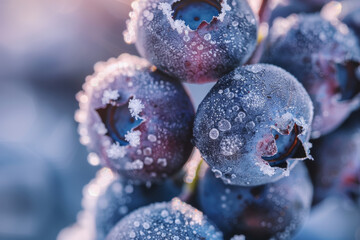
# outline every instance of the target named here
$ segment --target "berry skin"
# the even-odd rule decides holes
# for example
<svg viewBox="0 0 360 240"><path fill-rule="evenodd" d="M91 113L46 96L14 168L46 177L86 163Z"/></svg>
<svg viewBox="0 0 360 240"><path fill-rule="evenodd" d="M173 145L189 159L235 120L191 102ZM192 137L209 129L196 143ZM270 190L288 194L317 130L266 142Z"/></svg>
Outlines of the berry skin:
<svg viewBox="0 0 360 240"><path fill-rule="evenodd" d="M248 60L255 48L257 37L257 23L254 15L246 0L198 0L194 1L186 0L137 0L132 5L134 10L130 15L131 19L127 22L128 28L123 35L128 43L135 43L139 53L162 71L185 82L194 83L203 83L214 81L237 66L244 63Z"/></svg>
<svg viewBox="0 0 360 240"><path fill-rule="evenodd" d="M315 161L308 161L307 163L314 185L314 198L313 203L318 204L327 197L333 195L345 195L356 202L356 201L360 201L360 120L360 111L358 111L353 113L347 121L339 128L330 134L314 141L314 157Z"/></svg>
<svg viewBox="0 0 360 240"><path fill-rule="evenodd" d="M282 69L272 65L264 64L251 65L253 66L239 67L219 80L201 103L196 114L194 126L194 133L195 145L200 151L204 159L210 166L216 175L222 178L226 183L245 186L253 186L275 181L288 174L290 169L294 167L297 161L310 158L308 141L310 136L313 108L310 98L300 83L291 75Z"/></svg>
<svg viewBox="0 0 360 240"><path fill-rule="evenodd" d="M360 100L360 80L359 73L360 51L356 38L351 31L344 33L346 27L339 23L335 25L325 20L318 14L313 14L309 15L293 15L285 19L278 19L271 28L266 51L261 62L275 64L285 69L295 76L304 86L308 92L314 104L314 119L312 129L312 136L314 139L330 132L339 126L359 104Z"/></svg>
<svg viewBox="0 0 360 240"><path fill-rule="evenodd" d="M181 184L176 185L173 180L168 180L161 184L153 184L150 186L146 186L146 184L135 184L131 181L120 178L111 183L104 194L100 196L97 203L96 218L97 240L103 240L115 225L120 220L130 212L140 207L153 203L163 201L169 201L181 193Z"/></svg>
<svg viewBox="0 0 360 240"><path fill-rule="evenodd" d="M147 61L134 56L124 54L117 59L112 59L105 63L95 65L96 71L92 76L88 77L83 87L84 91L79 93L77 97L80 103L80 110L75 114L80 123L79 130L81 141L103 161L103 165L107 166L128 178L139 181L155 181L174 174L181 168L191 153L192 149L191 139L194 110L190 99L182 85L179 81L172 79L151 67Z"/></svg>
<svg viewBox="0 0 360 240"><path fill-rule="evenodd" d="M289 239L298 231L305 220L310 210L313 190L306 168L303 163L299 163L295 167L290 175L274 183L252 187L247 187L226 185L220 180L216 178L209 168L200 180L199 187L200 208L219 228L227 239L236 234L244 234L247 240Z"/></svg>
<svg viewBox="0 0 360 240"><path fill-rule="evenodd" d="M203 214L203 213L178 199L174 198L171 202L156 203L139 209L133 212L121 220L112 230L106 239L107 240L128 240L132 239L136 240L149 239L200 240L222 240L222 234L218 231L216 227L211 224Z"/></svg>

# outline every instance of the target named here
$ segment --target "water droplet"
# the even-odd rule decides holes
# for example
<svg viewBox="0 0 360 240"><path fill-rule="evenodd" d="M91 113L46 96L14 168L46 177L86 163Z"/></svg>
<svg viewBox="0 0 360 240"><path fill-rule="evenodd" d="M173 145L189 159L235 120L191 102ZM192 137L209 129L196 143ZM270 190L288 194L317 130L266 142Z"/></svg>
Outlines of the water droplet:
<svg viewBox="0 0 360 240"><path fill-rule="evenodd" d="M142 224L144 225L142 225L144 229L149 229L150 228L150 224L146 222L144 223Z"/></svg>
<svg viewBox="0 0 360 240"><path fill-rule="evenodd" d="M250 131L254 129L255 125L256 124L252 121L251 121L246 124L246 128Z"/></svg>
<svg viewBox="0 0 360 240"><path fill-rule="evenodd" d="M151 165L153 163L153 159L149 157L146 157L144 160L144 164L147 165Z"/></svg>
<svg viewBox="0 0 360 240"><path fill-rule="evenodd" d="M157 139L155 135L151 134L148 135L148 140L151 142L156 142Z"/></svg>
<svg viewBox="0 0 360 240"><path fill-rule="evenodd" d="M223 119L219 121L218 126L219 130L222 131L227 131L231 129L231 124L228 120L224 119Z"/></svg>
<svg viewBox="0 0 360 240"><path fill-rule="evenodd" d="M184 41L187 42L190 40L190 37L187 35L186 34L183 38Z"/></svg>
<svg viewBox="0 0 360 240"><path fill-rule="evenodd" d="M216 178L220 178L222 176L222 172L220 170L213 168L212 171L214 174Z"/></svg>
<svg viewBox="0 0 360 240"><path fill-rule="evenodd" d="M214 129L211 129L209 133L209 137L214 140L218 138L219 136L219 132L216 128L212 128Z"/></svg>
<svg viewBox="0 0 360 240"><path fill-rule="evenodd" d="M133 231L132 230L129 234L129 236L132 240L133 239L136 237L136 233Z"/></svg>
<svg viewBox="0 0 360 240"><path fill-rule="evenodd" d="M157 161L157 162L160 166L165 167L167 166L167 160L164 158L159 158Z"/></svg>
<svg viewBox="0 0 360 240"><path fill-rule="evenodd" d="M163 218L167 217L169 215L168 211L164 210L162 210L161 215Z"/></svg>
<svg viewBox="0 0 360 240"><path fill-rule="evenodd" d="M148 147L146 148L145 148L143 152L145 156L148 156L152 154L152 149Z"/></svg>
<svg viewBox="0 0 360 240"><path fill-rule="evenodd" d="M204 35L204 39L207 41L211 40L211 35L212 34L208 33Z"/></svg>

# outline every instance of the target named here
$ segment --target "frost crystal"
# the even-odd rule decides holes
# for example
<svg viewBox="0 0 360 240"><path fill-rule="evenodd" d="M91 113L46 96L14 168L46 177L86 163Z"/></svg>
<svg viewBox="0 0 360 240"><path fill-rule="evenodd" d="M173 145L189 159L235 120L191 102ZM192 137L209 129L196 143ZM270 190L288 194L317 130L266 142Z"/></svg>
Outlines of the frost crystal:
<svg viewBox="0 0 360 240"><path fill-rule="evenodd" d="M117 90L113 90L110 89L106 90L105 90L103 94L102 100L102 104L106 105L107 104L111 102L111 100L115 100L114 101L118 99L119 98L119 94Z"/></svg>
<svg viewBox="0 0 360 240"><path fill-rule="evenodd" d="M127 162L125 165L125 169L128 170L138 170L143 168L144 164L141 160L138 159L136 160L135 161L131 163L132 162Z"/></svg>
<svg viewBox="0 0 360 240"><path fill-rule="evenodd" d="M135 147L136 147L140 144L140 140L141 132L138 130L134 131L127 132L126 136L125 134L125 140L129 142L130 146Z"/></svg>
<svg viewBox="0 0 360 240"><path fill-rule="evenodd" d="M139 119L140 117L139 115L142 111L144 109L144 105L142 103L140 99L132 98L134 99L130 99L128 107L132 117L136 118L134 119Z"/></svg>
<svg viewBox="0 0 360 240"><path fill-rule="evenodd" d="M121 147L117 141L116 143L112 144L108 150L107 148L107 156L110 158L114 159L123 158L125 156L126 152L125 147L122 146Z"/></svg>
<svg viewBox="0 0 360 240"><path fill-rule="evenodd" d="M257 162L254 164L260 167L260 171L264 173L265 175L272 176L275 174L275 169L273 168L268 164L264 162L261 163Z"/></svg>

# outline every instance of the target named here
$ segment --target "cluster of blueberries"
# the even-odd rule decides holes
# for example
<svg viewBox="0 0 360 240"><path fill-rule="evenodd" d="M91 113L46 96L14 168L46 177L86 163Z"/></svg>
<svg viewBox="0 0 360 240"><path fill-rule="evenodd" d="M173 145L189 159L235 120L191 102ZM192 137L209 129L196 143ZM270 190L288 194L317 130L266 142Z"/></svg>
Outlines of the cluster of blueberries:
<svg viewBox="0 0 360 240"><path fill-rule="evenodd" d="M268 17L256 17L246 0L138 0L132 3L132 10L124 35L126 42L135 44L142 58L126 54L95 65L95 73L87 78L78 97L80 106L77 114L81 142L107 167L119 176L98 199L96 217L96 240L157 239L181 240L256 239L291 239L298 231L308 215L311 208L333 193L343 194L357 202L360 196L360 107L360 8L355 1L328 3L321 12L317 12L327 1L288 1L286 10L281 4L272 11L265 0L260 12ZM198 84L217 81L195 112L192 102L181 82ZM201 159L192 182L184 182L183 166L191 155L194 146L201 152ZM251 64L254 54L261 49L260 63ZM258 39L258 35L264 35L263 26L270 26L268 37ZM275 17L289 15L289 8L293 14L284 19Z"/></svg>

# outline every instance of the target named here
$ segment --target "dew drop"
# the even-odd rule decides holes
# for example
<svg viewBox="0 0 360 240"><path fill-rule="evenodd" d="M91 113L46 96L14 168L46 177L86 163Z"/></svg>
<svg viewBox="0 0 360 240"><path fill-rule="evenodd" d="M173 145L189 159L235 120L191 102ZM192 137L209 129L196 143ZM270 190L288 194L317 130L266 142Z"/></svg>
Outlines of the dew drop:
<svg viewBox="0 0 360 240"><path fill-rule="evenodd" d="M190 40L190 37L187 35L186 34L183 38L184 41L187 42Z"/></svg>
<svg viewBox="0 0 360 240"><path fill-rule="evenodd" d="M144 223L142 224L144 225L142 225L144 229L149 229L150 228L150 224L146 222Z"/></svg>
<svg viewBox="0 0 360 240"><path fill-rule="evenodd" d="M167 160L164 158L160 158L157 160L157 164L158 164L163 167L166 167L167 165Z"/></svg>
<svg viewBox="0 0 360 240"><path fill-rule="evenodd" d="M136 237L136 233L133 231L132 230L129 234L129 236L132 240L133 239Z"/></svg>
<svg viewBox="0 0 360 240"><path fill-rule="evenodd" d="M214 174L216 178L220 178L222 176L222 172L220 170L213 168L212 171Z"/></svg>
<svg viewBox="0 0 360 240"><path fill-rule="evenodd" d="M231 124L228 120L224 119L223 119L219 121L218 126L219 130L222 131L227 131L231 129Z"/></svg>
<svg viewBox="0 0 360 240"><path fill-rule="evenodd" d="M210 41L211 39L211 35L212 34L208 33L204 35L204 39L207 41Z"/></svg>
<svg viewBox="0 0 360 240"><path fill-rule="evenodd" d="M214 140L218 138L219 136L219 132L216 128L212 128L214 129L211 129L209 133L209 137Z"/></svg>
<svg viewBox="0 0 360 240"><path fill-rule="evenodd" d="M151 142L156 142L157 139L155 135L151 134L148 135L148 140Z"/></svg>
<svg viewBox="0 0 360 240"><path fill-rule="evenodd" d="M146 148L145 148L143 152L145 156L148 156L152 154L152 149L148 147Z"/></svg>
<svg viewBox="0 0 360 240"><path fill-rule="evenodd" d="M149 157L146 157L144 160L144 164L147 165L151 165L153 163L153 159Z"/></svg>

